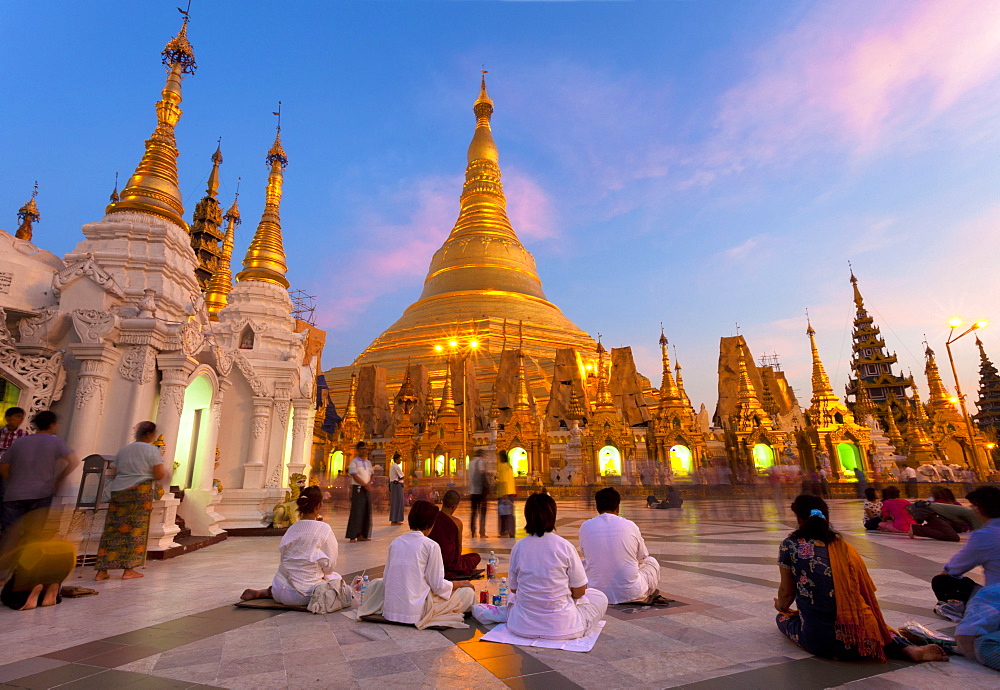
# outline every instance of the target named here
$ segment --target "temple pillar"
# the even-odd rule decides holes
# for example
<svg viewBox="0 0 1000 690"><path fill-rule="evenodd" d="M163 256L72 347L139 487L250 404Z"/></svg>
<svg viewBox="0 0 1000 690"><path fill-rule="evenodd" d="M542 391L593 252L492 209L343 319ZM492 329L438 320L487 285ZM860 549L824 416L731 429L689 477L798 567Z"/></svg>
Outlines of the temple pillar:
<svg viewBox="0 0 1000 690"><path fill-rule="evenodd" d="M113 346L103 343L71 343L67 347L80 364L72 417L66 440L70 448L82 459L96 452L115 453L117 448L96 448L96 441L103 416L108 385L114 365L119 356L119 351ZM76 499L82 474L82 464L62 484L59 496Z"/></svg>
<svg viewBox="0 0 1000 690"><path fill-rule="evenodd" d="M306 474L305 451L308 430L310 426L312 401L308 399L294 399L292 403L292 442L288 464L289 475L296 473Z"/></svg>
<svg viewBox="0 0 1000 690"><path fill-rule="evenodd" d="M267 436L273 402L271 398L260 396L254 396L250 432L250 443L246 459L244 463L244 479L242 489L259 489L264 487L264 475L266 468Z"/></svg>
<svg viewBox="0 0 1000 690"><path fill-rule="evenodd" d="M124 350L118 370L122 378L130 382L127 405L120 434L120 439L123 445L134 441L133 430L139 422L149 420L153 413L153 405L156 394L156 366L157 350L150 345L131 345Z"/></svg>

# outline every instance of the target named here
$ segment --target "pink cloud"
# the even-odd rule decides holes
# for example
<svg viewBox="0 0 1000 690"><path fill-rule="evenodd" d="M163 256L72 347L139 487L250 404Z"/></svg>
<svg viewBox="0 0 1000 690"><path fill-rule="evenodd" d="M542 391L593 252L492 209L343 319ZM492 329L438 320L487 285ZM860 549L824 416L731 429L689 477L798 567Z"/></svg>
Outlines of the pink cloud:
<svg viewBox="0 0 1000 690"><path fill-rule="evenodd" d="M910 146L927 144L910 136L927 126L935 127L935 140L951 129L968 137L1000 113L1000 98L996 94L1000 73L1000 3L956 0L927 0L923 2L871 3L840 3L822 8L792 31L771 42L755 56L751 77L722 95L716 131L708 150L699 155L702 170L689 179L690 184L714 180L714 174L731 173L766 163L792 164L834 144L854 154L873 153L904 141Z"/></svg>
<svg viewBox="0 0 1000 690"><path fill-rule="evenodd" d="M508 205L507 210L508 216L515 230L522 240L546 240L556 238L561 234L556 222L556 215L553 203L549 195L539 183L514 166L506 166L503 182Z"/></svg>

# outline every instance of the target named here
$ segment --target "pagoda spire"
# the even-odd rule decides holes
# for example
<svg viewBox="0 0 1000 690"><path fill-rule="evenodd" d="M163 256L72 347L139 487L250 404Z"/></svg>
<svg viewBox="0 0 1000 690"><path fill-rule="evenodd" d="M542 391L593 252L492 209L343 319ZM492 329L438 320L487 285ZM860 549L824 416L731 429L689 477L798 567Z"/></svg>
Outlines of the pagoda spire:
<svg viewBox="0 0 1000 690"><path fill-rule="evenodd" d="M828 376L819 355L815 339L815 331L807 318L807 333L810 343L812 362L812 390L813 394L812 401L813 406L840 402L834 393Z"/></svg>
<svg viewBox="0 0 1000 690"><path fill-rule="evenodd" d="M911 402L913 414L907 425L907 430L909 450L908 457L912 457L919 454L934 453L934 444L928 432L929 421L915 383L912 387L913 396Z"/></svg>
<svg viewBox="0 0 1000 690"><path fill-rule="evenodd" d="M684 386L682 374L682 368L677 357L675 348L675 376L678 393L681 400L685 406L690 407L691 403L690 399L687 394Z"/></svg>
<svg viewBox="0 0 1000 690"><path fill-rule="evenodd" d="M877 411L865 386L860 386L857 390L854 406L854 415L857 420L866 421L867 417L876 415Z"/></svg>
<svg viewBox="0 0 1000 690"><path fill-rule="evenodd" d="M889 393L898 399L907 399L906 390L912 386L911 378L896 375L893 371L893 367L898 361L895 353L889 354L879 328L867 310L852 268L850 276L856 310L852 335L852 348L851 371L856 372L857 377L849 380L846 387L846 394L857 396L858 386L864 386L873 403L877 407L879 416L885 418L889 413Z"/></svg>
<svg viewBox="0 0 1000 690"><path fill-rule="evenodd" d="M196 205L190 229L191 245L195 252L198 262L195 272L202 289L206 291L221 259L219 242L224 240L224 234L221 230L223 213L217 198L219 186L219 167L223 161L220 139L217 149L211 158L213 165L207 183L206 194Z"/></svg>
<svg viewBox="0 0 1000 690"><path fill-rule="evenodd" d="M115 182L113 190L109 198L110 203L114 204L120 201L120 195L118 189L118 173L116 170L115 177Z"/></svg>
<svg viewBox="0 0 1000 690"><path fill-rule="evenodd" d="M529 395L524 362L524 356L523 351L519 349L518 354L518 368L516 384L516 393L514 407L514 411L532 411L532 407Z"/></svg>
<svg viewBox="0 0 1000 690"><path fill-rule="evenodd" d="M345 409L343 420L343 424L350 422L354 424L358 424L358 416L356 404L357 384L357 373L352 371L348 400Z"/></svg>
<svg viewBox="0 0 1000 690"><path fill-rule="evenodd" d="M949 395L941 377L939 369L936 363L935 354L928 344L925 349L925 374L928 382L929 392L929 397L928 404L933 408L946 406L950 408L952 405L951 396Z"/></svg>
<svg viewBox="0 0 1000 690"><path fill-rule="evenodd" d="M440 406L437 411L439 416L443 414L457 414L453 391L451 371L451 362L450 357L446 360L445 380L442 391L442 398Z"/></svg>
<svg viewBox="0 0 1000 690"><path fill-rule="evenodd" d="M478 96L472 107L477 123L468 149L465 182L460 199L459 215L448 238L432 259L421 297L421 301L447 294L498 290L546 300L533 258L522 245L506 213L506 200L502 184L498 150L492 134L491 123L495 105L487 92L484 69Z"/></svg>
<svg viewBox="0 0 1000 690"><path fill-rule="evenodd" d="M228 303L228 295L231 291L233 278L231 267L231 261L234 248L235 230L241 223L238 201L239 191L234 196L233 204L223 217L226 222L225 236L217 267L206 288L205 299L210 318L217 321L217 315Z"/></svg>
<svg viewBox="0 0 1000 690"><path fill-rule="evenodd" d="M737 336L738 360L738 376L737 415L736 424L740 430L749 430L758 426L770 429L774 426L768 412L762 406L750 377L746 360L746 347L742 336Z"/></svg>
<svg viewBox="0 0 1000 690"><path fill-rule="evenodd" d="M664 333L661 328L661 336L659 340L659 344L661 349L662 375L660 391L660 406L662 407L669 401L676 400L680 398L679 392L673 376L669 355L668 341Z"/></svg>
<svg viewBox="0 0 1000 690"><path fill-rule="evenodd" d="M163 218L187 230L177 172L177 160L179 153L176 145L175 128L181 116L181 82L185 74L194 74L196 67L195 57L187 36L188 12L181 9L184 19L179 33L167 43L162 53L162 61L168 73L160 101L156 104L157 127L145 144L143 157L122 192L119 201L113 201L106 209L107 214L126 212L147 214Z"/></svg>
<svg viewBox="0 0 1000 690"><path fill-rule="evenodd" d="M243 262L243 269L237 276L238 281L252 280L273 283L287 289L290 285L285 276L287 269L280 220L280 204L282 196L283 171L287 166L288 160L280 140L280 101L279 111L275 113L279 118L275 140L266 158L270 170L265 198L265 206L262 216Z"/></svg>
<svg viewBox="0 0 1000 690"><path fill-rule="evenodd" d="M610 410L614 407L608 384L608 373L605 362L605 358L606 350L601 342L599 337L598 344L596 350L598 357L597 387L594 406L596 410Z"/></svg>
<svg viewBox="0 0 1000 690"><path fill-rule="evenodd" d="M896 399L894 394L890 391L887 403L887 416L886 433L890 444L896 448L898 454L902 454L905 452L907 445L905 440L904 440L896 422L894 408L896 404Z"/></svg>
<svg viewBox="0 0 1000 690"><path fill-rule="evenodd" d="M17 215L19 226L15 233L16 238L22 240L31 241L33 236L33 223L40 222L40 214L36 203L36 199L38 191L38 183L36 181L29 201L22 206L18 211Z"/></svg>
<svg viewBox="0 0 1000 690"><path fill-rule="evenodd" d="M977 405L978 413L973 417L980 428L993 430L994 434L1000 429L1000 373L987 355L983 344L977 335L976 343L980 353L980 378Z"/></svg>

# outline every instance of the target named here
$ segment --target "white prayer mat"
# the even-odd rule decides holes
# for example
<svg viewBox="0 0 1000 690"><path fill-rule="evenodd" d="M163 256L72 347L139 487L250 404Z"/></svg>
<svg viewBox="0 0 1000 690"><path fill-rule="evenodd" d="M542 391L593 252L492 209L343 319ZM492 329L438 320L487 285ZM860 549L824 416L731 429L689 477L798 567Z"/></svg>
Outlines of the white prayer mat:
<svg viewBox="0 0 1000 690"><path fill-rule="evenodd" d="M585 653L592 650L606 622L602 620L595 631L584 637L568 640L533 639L520 637L507 630L505 624L499 624L492 630L481 637L480 641L546 648Z"/></svg>

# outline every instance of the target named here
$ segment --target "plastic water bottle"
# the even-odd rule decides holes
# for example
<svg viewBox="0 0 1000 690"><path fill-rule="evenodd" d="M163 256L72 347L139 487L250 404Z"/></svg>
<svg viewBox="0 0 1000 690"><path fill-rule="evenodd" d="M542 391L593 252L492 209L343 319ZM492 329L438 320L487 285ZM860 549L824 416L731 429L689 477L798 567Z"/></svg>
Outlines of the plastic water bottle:
<svg viewBox="0 0 1000 690"><path fill-rule="evenodd" d="M497 563L497 559L494 551L491 551L487 565L487 577L491 578L495 577L496 573Z"/></svg>
<svg viewBox="0 0 1000 690"><path fill-rule="evenodd" d="M507 579L506 577L502 577L500 581L499 589L499 593L501 605L506 605L507 601L507 594L508 590Z"/></svg>
<svg viewBox="0 0 1000 690"><path fill-rule="evenodd" d="M365 600L368 587L369 583L369 578L366 574L362 580L360 593L361 597L360 596L362 604Z"/></svg>

